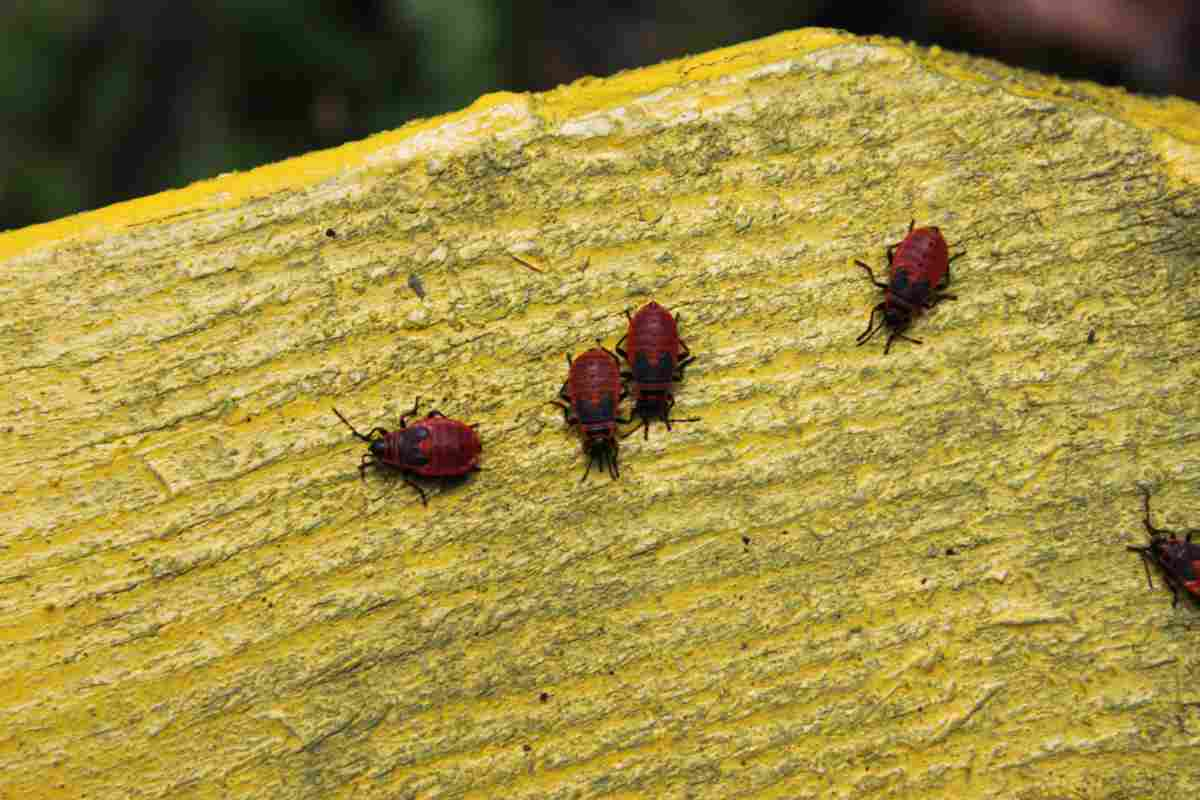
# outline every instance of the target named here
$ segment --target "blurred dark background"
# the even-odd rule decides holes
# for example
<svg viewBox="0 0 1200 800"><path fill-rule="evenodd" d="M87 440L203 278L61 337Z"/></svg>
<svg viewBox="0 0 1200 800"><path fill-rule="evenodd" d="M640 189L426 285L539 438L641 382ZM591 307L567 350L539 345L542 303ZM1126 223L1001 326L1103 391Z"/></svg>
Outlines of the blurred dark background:
<svg viewBox="0 0 1200 800"><path fill-rule="evenodd" d="M1007 63L1145 92L1200 97L1200 5L1192 0L845 0L590 0L45 0L40 3L15 3L0 18L0 92L3 96L0 229L20 227L355 139L400 126L404 121L464 107L484 92L543 90L585 75L602 75L804 26L836 27L862 34L883 34L997 58Z"/></svg>

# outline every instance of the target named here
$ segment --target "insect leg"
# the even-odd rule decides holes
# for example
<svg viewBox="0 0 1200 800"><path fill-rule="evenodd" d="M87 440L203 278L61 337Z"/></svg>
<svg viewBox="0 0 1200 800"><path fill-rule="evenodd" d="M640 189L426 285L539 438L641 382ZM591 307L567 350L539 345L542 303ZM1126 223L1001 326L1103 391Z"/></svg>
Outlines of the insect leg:
<svg viewBox="0 0 1200 800"><path fill-rule="evenodd" d="M376 462L371 459L370 454L363 454L359 467L360 476L365 487L365 478L366 470Z"/></svg>
<svg viewBox="0 0 1200 800"><path fill-rule="evenodd" d="M569 426L576 423L572 420L570 416L570 406L558 401L549 401L545 404L556 406L562 410L565 424Z"/></svg>
<svg viewBox="0 0 1200 800"><path fill-rule="evenodd" d="M949 286L952 278L951 273L951 266L955 260L966 254L966 251L962 251L949 257L947 264L947 271L942 281L935 289L943 289Z"/></svg>
<svg viewBox="0 0 1200 800"><path fill-rule="evenodd" d="M943 300L956 300L957 296L952 294L944 293L936 293L922 306L926 309L932 309L939 302Z"/></svg>
<svg viewBox="0 0 1200 800"><path fill-rule="evenodd" d="M680 338L679 342L681 349L680 360L676 367L680 369L693 361L694 357L690 352L690 350L684 341Z"/></svg>
<svg viewBox="0 0 1200 800"><path fill-rule="evenodd" d="M875 319L876 315L885 309L886 303L881 303L873 308L869 317L868 325L865 331L857 337L857 344L862 345L872 337L874 333L878 331L882 326L882 321L879 326L875 326Z"/></svg>
<svg viewBox="0 0 1200 800"><path fill-rule="evenodd" d="M562 409L564 417L564 422L568 425L574 424L570 417L571 405L571 398L567 390L567 382L564 382L561 388L558 396L560 400L549 401L549 404L554 405Z"/></svg>
<svg viewBox="0 0 1200 800"><path fill-rule="evenodd" d="M400 427L402 428L406 427L408 417L416 415L418 411L421 398L417 397L412 410L400 418Z"/></svg>
<svg viewBox="0 0 1200 800"><path fill-rule="evenodd" d="M598 348L609 355L619 365L620 361L616 354L604 347L602 341L597 337L596 341Z"/></svg>
<svg viewBox="0 0 1200 800"><path fill-rule="evenodd" d="M425 491L416 483L406 476L401 476L405 483L417 491L424 506L428 507L427 497Z"/></svg>
<svg viewBox="0 0 1200 800"><path fill-rule="evenodd" d="M870 266L859 260L855 260L856 264L867 271L871 281L876 286L886 290L889 288L887 284L881 282L876 279Z"/></svg>
<svg viewBox="0 0 1200 800"><path fill-rule="evenodd" d="M692 355L684 340L678 340L681 348L680 359L676 366L674 379L678 382L683 380L683 372L684 368L695 360L695 356Z"/></svg>
<svg viewBox="0 0 1200 800"><path fill-rule="evenodd" d="M635 426L627 431L620 433L619 434L621 438L626 438L634 433L639 429L644 428L648 431L649 425L648 419L643 417L638 422Z"/></svg>
<svg viewBox="0 0 1200 800"><path fill-rule="evenodd" d="M1127 546L1127 551L1138 553L1143 563L1147 576L1148 586L1153 590L1153 584L1149 565L1150 557L1149 555L1150 547L1143 547Z"/></svg>
<svg viewBox="0 0 1200 800"><path fill-rule="evenodd" d="M889 336L886 344L884 354L886 355L889 353L892 342L897 338L905 340L918 345L923 344L922 340L917 340L913 338L906 336L898 332L892 332Z"/></svg>
<svg viewBox="0 0 1200 800"><path fill-rule="evenodd" d="M668 400L663 416L663 420L669 432L672 423L696 421L700 421L701 418L671 418L670 413L676 403L672 395Z"/></svg>

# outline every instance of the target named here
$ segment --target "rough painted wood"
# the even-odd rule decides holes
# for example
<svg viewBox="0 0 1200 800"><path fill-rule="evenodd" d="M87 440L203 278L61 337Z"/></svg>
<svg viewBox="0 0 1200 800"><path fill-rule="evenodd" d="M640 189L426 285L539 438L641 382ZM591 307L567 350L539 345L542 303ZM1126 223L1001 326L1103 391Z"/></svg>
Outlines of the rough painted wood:
<svg viewBox="0 0 1200 800"><path fill-rule="evenodd" d="M893 42L809 29L534 96L491 95L465 111L336 149L0 237L0 434L0 798L914 798L1189 797L1200 791L1200 611L1171 603L1124 545L1143 542L1137 481L1153 485L1159 526L1200 527L1200 110L1185 101L1144 99ZM704 421L624 442L621 481L580 480L584 459L550 401L565 377L564 355L620 336L624 310L653 298L682 314L681 331L698 358L677 394L677 413ZM431 487L428 510L404 487L357 479L361 447L331 413L334 405L362 426L391 423L418 395L456 417L481 423L486 471L453 488ZM925 345L853 346L878 295L852 260L878 263L912 218L941 226L955 251L955 293L911 330Z"/></svg>

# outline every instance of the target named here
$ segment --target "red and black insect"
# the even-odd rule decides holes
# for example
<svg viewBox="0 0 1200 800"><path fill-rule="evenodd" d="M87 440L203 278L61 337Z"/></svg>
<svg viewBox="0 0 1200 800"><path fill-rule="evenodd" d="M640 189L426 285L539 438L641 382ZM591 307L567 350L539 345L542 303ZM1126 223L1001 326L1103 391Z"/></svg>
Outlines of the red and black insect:
<svg viewBox="0 0 1200 800"><path fill-rule="evenodd" d="M560 399L549 403L562 408L565 422L570 426L578 426L583 442L583 448L589 459L583 479L587 478L594 460L603 468L607 468L613 479L619 477L618 459L617 424L631 421L618 416L618 404L626 395L621 384L619 363L615 355L601 346L587 351L573 360L567 355L569 370L568 377L559 392Z"/></svg>
<svg viewBox="0 0 1200 800"><path fill-rule="evenodd" d="M647 439L651 420L661 419L670 431L672 422L696 421L700 418L670 418L670 412L675 402L672 390L674 383L682 380L684 367L694 360L686 344L679 338L676 318L666 309L652 300L631 316L626 309L629 325L626 333L617 344L616 351L629 365L629 371L621 373L621 377L631 380L635 402L634 413L639 417ZM628 353L620 346L627 340ZM628 435L636 431L636 427L624 435Z"/></svg>
<svg viewBox="0 0 1200 800"><path fill-rule="evenodd" d="M412 410L400 418L400 429L392 431L377 426L365 435L360 433L334 408L334 412L350 429L355 436L368 443L368 452L363 454L359 469L364 482L367 467L374 466L398 471L405 483L417 490L423 503L427 505L427 498L423 489L408 477L409 473L425 477L445 478L462 476L481 469L479 462L482 449L476 426L445 417L441 412L433 410L425 417L408 426L407 418L417 413L420 401L419 397Z"/></svg>
<svg viewBox="0 0 1200 800"><path fill-rule="evenodd" d="M1150 521L1150 492L1143 488L1145 507L1144 523L1150 538L1149 545L1140 547L1128 546L1128 550L1137 553L1143 558L1147 573L1148 582L1153 586L1149 568L1151 562L1158 567L1173 595L1173 607L1179 603L1179 591L1189 592L1195 600L1200 601L1200 545L1192 544L1192 537L1200 528L1182 531L1183 539L1178 532L1155 528Z"/></svg>
<svg viewBox="0 0 1200 800"><path fill-rule="evenodd" d="M863 344L885 325L890 330L884 353L888 353L893 340L899 338L918 344L922 342L902 334L922 310L931 309L941 300L957 299L954 295L942 291L951 283L950 264L965 253L958 253L950 258L947 244L938 227L925 227L914 229L914 219L903 241L887 247L888 283L878 282L868 264L856 260L856 264L866 270L874 285L885 290L885 300L872 309L867 328L857 339L858 346ZM874 324L878 313L883 315L879 325Z"/></svg>

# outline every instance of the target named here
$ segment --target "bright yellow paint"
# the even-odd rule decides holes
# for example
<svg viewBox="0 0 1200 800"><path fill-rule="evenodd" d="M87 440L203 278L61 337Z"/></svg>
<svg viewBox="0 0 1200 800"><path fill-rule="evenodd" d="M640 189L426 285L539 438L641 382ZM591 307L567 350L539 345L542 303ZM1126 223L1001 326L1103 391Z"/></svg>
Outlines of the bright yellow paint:
<svg viewBox="0 0 1200 800"><path fill-rule="evenodd" d="M1151 589L1126 545L1143 541L1137 482L1154 486L1156 525L1200 525L1200 359L1196 353L1198 107L1180 100L1153 100L896 42L807 29L532 96L490 95L465 110L342 147L0 236L4 392L0 398L0 798L444 797L1189 797L1197 792L1196 612ZM581 477L580 445L547 405L565 376L564 353L618 340L625 310L653 297L681 314L683 334L698 357L678 391L677 413L702 419L623 441L621 481ZM336 406L358 426L391 425L417 398L482 427L486 470L458 487L431 486L428 510L404 487L357 476L362 447L331 413ZM941 226L956 251L955 294L913 327L923 344L853 346L878 295L853 262L876 264L912 218Z"/></svg>

